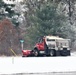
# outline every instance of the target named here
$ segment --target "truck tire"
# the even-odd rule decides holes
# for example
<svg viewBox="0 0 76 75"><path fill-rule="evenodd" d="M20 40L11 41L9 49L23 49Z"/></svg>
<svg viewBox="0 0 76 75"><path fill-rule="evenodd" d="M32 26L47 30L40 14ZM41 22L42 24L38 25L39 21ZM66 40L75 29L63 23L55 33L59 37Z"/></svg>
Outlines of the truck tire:
<svg viewBox="0 0 76 75"><path fill-rule="evenodd" d="M63 56L70 56L70 51L66 50L63 50L61 54Z"/></svg>
<svg viewBox="0 0 76 75"><path fill-rule="evenodd" d="M36 49L34 49L34 56L36 56L36 58L39 54L38 50Z"/></svg>
<svg viewBox="0 0 76 75"><path fill-rule="evenodd" d="M55 50L50 50L50 54L49 52L50 56L55 56Z"/></svg>

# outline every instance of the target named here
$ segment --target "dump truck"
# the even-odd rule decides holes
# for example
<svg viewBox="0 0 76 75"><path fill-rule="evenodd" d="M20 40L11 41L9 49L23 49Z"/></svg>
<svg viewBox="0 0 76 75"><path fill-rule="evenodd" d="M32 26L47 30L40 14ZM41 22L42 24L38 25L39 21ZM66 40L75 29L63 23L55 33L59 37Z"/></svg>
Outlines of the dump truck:
<svg viewBox="0 0 76 75"><path fill-rule="evenodd" d="M35 44L37 45L35 45L33 50L23 50L22 53L23 51L23 56L27 56L32 55L36 56L36 57L41 55L52 56L70 56L70 52L71 48L70 45L71 47L71 40L70 39L66 39L56 36L46 36L39 38L38 42Z"/></svg>

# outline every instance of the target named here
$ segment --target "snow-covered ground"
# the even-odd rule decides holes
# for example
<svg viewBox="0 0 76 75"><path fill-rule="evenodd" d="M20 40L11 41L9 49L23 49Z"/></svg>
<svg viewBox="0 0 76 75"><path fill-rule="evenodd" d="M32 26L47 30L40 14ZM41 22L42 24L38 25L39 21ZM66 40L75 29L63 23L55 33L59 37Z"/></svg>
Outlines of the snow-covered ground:
<svg viewBox="0 0 76 75"><path fill-rule="evenodd" d="M44 73L51 72L65 72L76 71L76 52L75 52L71 54L73 56L61 57L0 57L0 74L7 74L22 73L42 73L46 72Z"/></svg>
<svg viewBox="0 0 76 75"><path fill-rule="evenodd" d="M72 52L71 55L72 56L76 56L76 52Z"/></svg>

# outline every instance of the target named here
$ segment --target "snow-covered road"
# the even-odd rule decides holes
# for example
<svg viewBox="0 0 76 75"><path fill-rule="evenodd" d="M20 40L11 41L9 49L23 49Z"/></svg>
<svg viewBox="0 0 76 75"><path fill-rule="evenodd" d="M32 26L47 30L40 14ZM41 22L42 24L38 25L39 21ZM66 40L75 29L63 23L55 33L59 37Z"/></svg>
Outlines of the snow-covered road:
<svg viewBox="0 0 76 75"><path fill-rule="evenodd" d="M0 57L0 74L5 74L20 73L36 73L51 72L63 72L76 71L76 54L75 56L76 53L72 53L71 55L73 56L63 57L23 57L25 58L21 57Z"/></svg>

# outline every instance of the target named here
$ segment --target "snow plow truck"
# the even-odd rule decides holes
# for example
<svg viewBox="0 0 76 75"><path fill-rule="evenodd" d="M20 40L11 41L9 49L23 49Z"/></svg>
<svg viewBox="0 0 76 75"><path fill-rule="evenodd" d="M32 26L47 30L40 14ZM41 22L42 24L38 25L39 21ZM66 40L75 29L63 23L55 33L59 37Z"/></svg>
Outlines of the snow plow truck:
<svg viewBox="0 0 76 75"><path fill-rule="evenodd" d="M56 36L45 36L39 39L39 40L34 47L34 49L32 50L22 50L23 57L24 56L29 56L33 55L37 57L38 56L42 55L51 56L70 56L70 52L71 48L70 49L71 44L71 40L70 39L66 39Z"/></svg>

